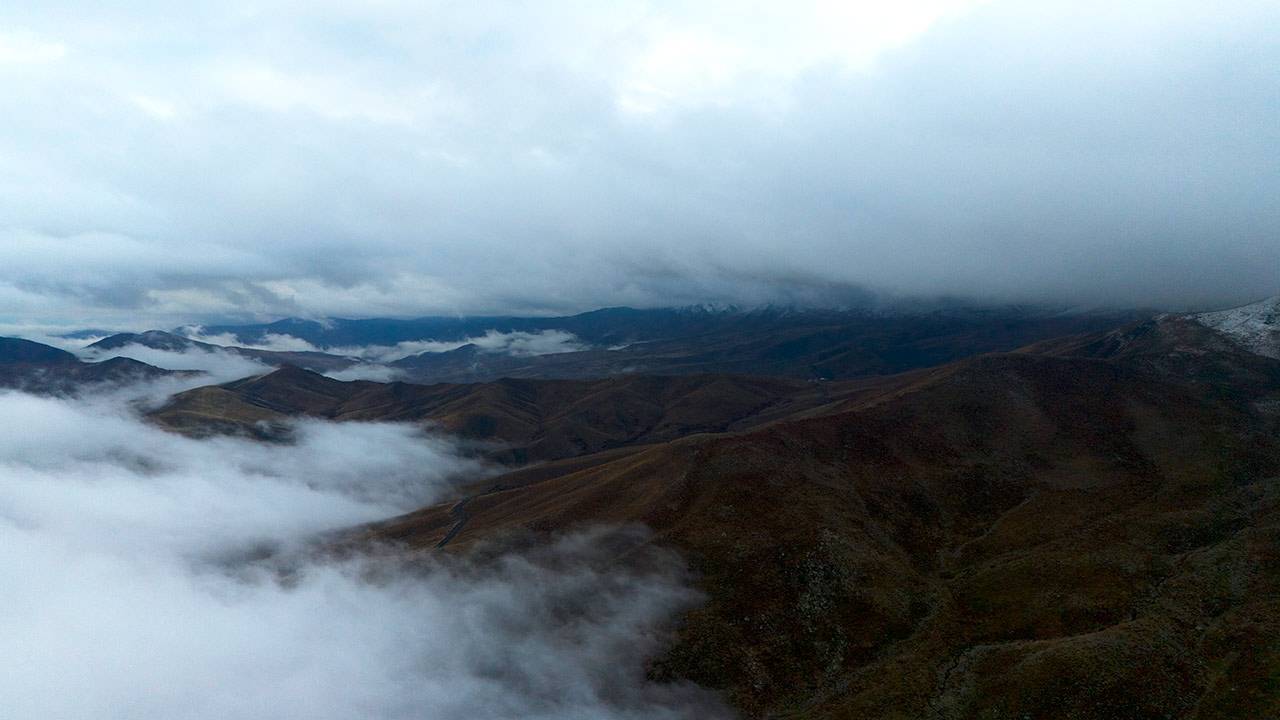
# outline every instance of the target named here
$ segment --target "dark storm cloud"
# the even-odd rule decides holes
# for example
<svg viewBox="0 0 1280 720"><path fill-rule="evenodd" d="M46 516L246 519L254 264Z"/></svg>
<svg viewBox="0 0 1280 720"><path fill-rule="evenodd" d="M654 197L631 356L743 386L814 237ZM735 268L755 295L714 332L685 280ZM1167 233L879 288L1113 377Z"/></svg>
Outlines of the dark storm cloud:
<svg viewBox="0 0 1280 720"><path fill-rule="evenodd" d="M1215 305L1278 291L1280 104L1273 69L1280 61L1280 12L1273 3L929 2L895 5L815 2L761 6L748 15L718 3L551 4L534 7L393 3L357 10L335 5L195 6L189 10L11 7L0 12L0 110L1 305L11 315L124 317L113 309L184 318L228 314L389 314L557 311L609 304L844 302L868 292L1099 304Z"/></svg>

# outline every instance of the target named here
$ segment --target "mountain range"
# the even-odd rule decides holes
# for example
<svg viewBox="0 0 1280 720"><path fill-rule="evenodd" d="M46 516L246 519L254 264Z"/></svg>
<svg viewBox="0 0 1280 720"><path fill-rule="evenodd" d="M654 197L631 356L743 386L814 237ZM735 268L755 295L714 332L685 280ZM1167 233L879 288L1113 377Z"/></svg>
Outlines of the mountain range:
<svg viewBox="0 0 1280 720"><path fill-rule="evenodd" d="M1101 329L1138 316L1133 313L1071 313L1014 307L986 309L960 307L943 310L886 312L769 308L742 310L697 308L669 309L612 308L565 317L537 318L504 317L343 320L314 321L290 319L262 325L193 327L111 335L88 346L100 355L134 345L170 352L225 351L269 365L292 364L320 372L380 366L401 379L417 383L493 381L502 378L582 379L629 374L751 374L813 379L840 379L893 373L933 365L982 352L1009 350L1040 339ZM282 341L315 349L306 352L269 349ZM196 338L220 338L221 346Z"/></svg>
<svg viewBox="0 0 1280 720"><path fill-rule="evenodd" d="M86 386L123 383L154 379L171 373L167 371L126 357L113 357L100 362L84 362L74 354L54 347L19 338L0 338L0 387L44 394L73 394Z"/></svg>
<svg viewBox="0 0 1280 720"><path fill-rule="evenodd" d="M685 618L676 644L650 667L652 678L690 680L722 690L747 716L861 718L1244 718L1277 716L1280 705L1280 471L1280 362L1255 354L1193 319L1165 317L1106 331L968 359L874 382L842 399L736 432L693 435L487 478L463 498L364 529L357 540L460 552L506 537L557 532L591 523L642 523L688 558L710 600Z"/></svg>
<svg viewBox="0 0 1280 720"><path fill-rule="evenodd" d="M295 351L275 351L233 346L221 346L199 341L166 331L153 330L140 333L117 333L96 341L86 346L85 350L93 355L110 356L113 351L119 351L134 346L176 353L183 353L195 351L207 353L224 352L256 361L268 366L295 365L323 372L345 369L357 363L354 359L336 356L319 352Z"/></svg>
<svg viewBox="0 0 1280 720"><path fill-rule="evenodd" d="M1104 316L974 312L901 315L663 311L615 330L591 313L578 327L457 322L448 329L457 341L488 332L563 331L593 345L628 344L518 359L525 376L437 383L340 381L290 363L270 373L179 393L148 415L154 424L196 437L228 432L288 443L292 418L411 422L458 437L492 469L465 484L454 499L323 540L330 552L387 547L406 557L435 553L481 556L495 546L541 542L579 527L641 524L653 530L649 540L684 556L706 601L680 619L674 642L648 665L652 680L691 681L719 691L746 717L881 718L1255 718L1280 716L1280 366L1276 331L1278 299L1221 313ZM23 341L0 341L0 379L40 371L67 378L105 365ZM362 332L410 332L395 320L365 325L319 324L297 332L350 340ZM644 372L617 372L612 354L630 351ZM186 351L184 340L156 335L141 339ZM251 342L249 330L204 328Z"/></svg>

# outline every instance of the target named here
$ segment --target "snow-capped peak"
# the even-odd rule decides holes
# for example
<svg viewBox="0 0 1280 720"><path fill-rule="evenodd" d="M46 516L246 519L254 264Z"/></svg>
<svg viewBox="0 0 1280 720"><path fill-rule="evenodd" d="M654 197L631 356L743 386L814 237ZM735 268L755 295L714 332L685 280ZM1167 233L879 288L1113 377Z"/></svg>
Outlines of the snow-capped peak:
<svg viewBox="0 0 1280 720"><path fill-rule="evenodd" d="M1226 310L1196 314L1191 316L1196 321L1227 336L1249 351L1267 357L1280 359L1280 295L1250 304Z"/></svg>

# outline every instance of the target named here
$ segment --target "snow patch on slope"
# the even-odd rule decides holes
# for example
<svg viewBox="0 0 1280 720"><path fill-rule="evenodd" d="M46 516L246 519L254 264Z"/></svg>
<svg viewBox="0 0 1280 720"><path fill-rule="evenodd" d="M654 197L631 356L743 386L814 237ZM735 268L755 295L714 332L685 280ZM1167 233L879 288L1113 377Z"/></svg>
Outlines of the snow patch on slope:
<svg viewBox="0 0 1280 720"><path fill-rule="evenodd" d="M1270 358L1280 359L1280 295L1251 304L1221 311L1196 314L1191 317L1202 324L1227 336L1250 352Z"/></svg>

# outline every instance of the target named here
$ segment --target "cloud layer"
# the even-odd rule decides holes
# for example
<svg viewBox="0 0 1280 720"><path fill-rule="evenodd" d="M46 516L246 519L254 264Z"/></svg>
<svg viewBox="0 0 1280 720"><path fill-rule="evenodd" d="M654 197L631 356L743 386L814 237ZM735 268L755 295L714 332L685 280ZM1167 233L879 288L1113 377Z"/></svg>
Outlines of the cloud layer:
<svg viewBox="0 0 1280 720"><path fill-rule="evenodd" d="M95 362L115 357L126 357L168 370L197 371L204 374L196 380L200 384L214 384L227 382L249 376L270 373L274 368L251 358L219 350L208 351L196 348L181 352L153 348L134 343L104 351L81 348L76 350L85 361Z"/></svg>
<svg viewBox="0 0 1280 720"><path fill-rule="evenodd" d="M400 342L393 346L373 346L338 348L329 348L325 352L379 362L390 362L421 353L440 353L455 350L466 345L474 345L480 352L524 357L586 350L589 346L572 333L558 330L500 332L496 330L489 330L484 335L469 337L459 341L439 341L429 340Z"/></svg>
<svg viewBox="0 0 1280 720"><path fill-rule="evenodd" d="M340 347L318 347L305 340L288 334L268 333L259 342L243 342L231 333L207 335L200 326L187 326L181 330L184 336L197 341L225 347L230 346L273 351L301 351L320 352L374 362L390 362L421 353L440 353L455 350L466 345L475 345L481 352L510 355L520 357L580 351L590 347L574 334L562 330L519 331L504 332L489 329L485 334L454 341L426 340L403 341L394 345L377 345Z"/></svg>
<svg viewBox="0 0 1280 720"><path fill-rule="evenodd" d="M8 3L0 12L0 218L0 303L5 315L116 322L142 314L179 320L254 314L384 315L572 310L607 304L667 305L690 302L839 301L862 287L877 291L1086 303L1214 304L1274 293L1280 256L1279 124L1272 69L1280 62L1280 11L1274 3L945 1L764 3L745 13L735 2L636 2L617 3L386 3L357 7L338 3L93 4Z"/></svg>
<svg viewBox="0 0 1280 720"><path fill-rule="evenodd" d="M544 550L508 555L484 566L426 561L388 573L368 561L321 561L297 548L317 533L386 517L440 496L456 474L480 472L443 442L394 425L302 423L296 446L271 446L233 439L193 441L148 428L122 409L117 398L96 398L77 404L10 393L0 396L0 420L13 431L0 436L0 654L9 662L0 679L0 716L8 718L309 718L623 718L714 717L723 711L713 697L695 688L646 684L642 661L660 645L664 623L698 598L685 586L678 561L660 554L646 571L606 571L593 559L606 544L597 537L568 538Z"/></svg>

